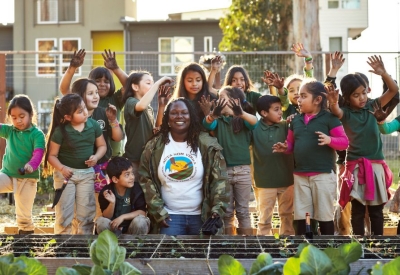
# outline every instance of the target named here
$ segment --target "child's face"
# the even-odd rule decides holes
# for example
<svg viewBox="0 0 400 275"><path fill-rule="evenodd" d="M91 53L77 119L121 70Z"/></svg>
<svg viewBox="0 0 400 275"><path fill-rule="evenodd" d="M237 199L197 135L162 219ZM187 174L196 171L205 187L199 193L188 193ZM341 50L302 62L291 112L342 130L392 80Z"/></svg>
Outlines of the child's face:
<svg viewBox="0 0 400 275"><path fill-rule="evenodd" d="M366 88L361 85L350 95L350 106L355 109L360 109L364 108L367 102L368 98L368 88Z"/></svg>
<svg viewBox="0 0 400 275"><path fill-rule="evenodd" d="M152 76L147 74L144 74L141 79L139 83L139 85L133 84L132 83L132 87L136 94L140 96L141 97L145 95L150 89L154 83Z"/></svg>
<svg viewBox="0 0 400 275"><path fill-rule="evenodd" d="M110 81L104 76L101 78L95 79L95 81L98 87L98 93L101 98L103 98L107 96L109 92L110 88Z"/></svg>
<svg viewBox="0 0 400 275"><path fill-rule="evenodd" d="M14 127L21 131L29 128L30 126L31 128L31 121L32 117L28 112L23 109L19 107L15 107L10 110L10 116Z"/></svg>
<svg viewBox="0 0 400 275"><path fill-rule="evenodd" d="M130 188L134 186L134 182L135 178L132 167L131 166L128 170L124 170L121 174L119 178L113 177L113 180L116 185L122 186L126 188Z"/></svg>
<svg viewBox="0 0 400 275"><path fill-rule="evenodd" d="M184 79L184 86L186 91L187 91L189 99L191 100L195 99L197 94L201 91L203 86L203 82L202 77L200 73L195 71L188 71L185 76Z"/></svg>
<svg viewBox="0 0 400 275"><path fill-rule="evenodd" d="M79 125L86 122L88 117L88 111L84 102L82 100L81 104L73 114L72 117L68 115L64 117L66 118L65 119L70 121L71 123L71 125Z"/></svg>
<svg viewBox="0 0 400 275"><path fill-rule="evenodd" d="M313 114L317 113L320 109L319 103L318 101L318 97L313 99L313 94L309 93L305 86L300 87L300 95L298 99L298 105L301 112L302 113L309 114Z"/></svg>
<svg viewBox="0 0 400 275"><path fill-rule="evenodd" d="M296 105L298 104L297 101L299 97L299 92L302 80L293 80L288 86L288 98L291 103L291 104Z"/></svg>
<svg viewBox="0 0 400 275"><path fill-rule="evenodd" d="M97 88L96 85L92 84L93 83L88 83L85 93L85 100L86 106L88 110L92 110L98 107L99 101L99 93Z"/></svg>
<svg viewBox="0 0 400 275"><path fill-rule="evenodd" d="M229 102L231 99L228 95L228 94L226 90L223 90L219 92L219 100L224 99L226 103L230 104L229 103ZM232 109L227 106L229 105L226 105L222 111L222 114L225 115L233 115L233 113Z"/></svg>
<svg viewBox="0 0 400 275"><path fill-rule="evenodd" d="M276 103L272 103L268 111L262 110L261 113L263 120L266 124L271 125L277 123L279 123L282 119L282 107L281 103L277 102Z"/></svg>
<svg viewBox="0 0 400 275"><path fill-rule="evenodd" d="M245 78L241 72L237 72L233 75L232 82L231 84L227 83L233 87L236 87L242 90L243 91L245 91L247 87L246 86Z"/></svg>

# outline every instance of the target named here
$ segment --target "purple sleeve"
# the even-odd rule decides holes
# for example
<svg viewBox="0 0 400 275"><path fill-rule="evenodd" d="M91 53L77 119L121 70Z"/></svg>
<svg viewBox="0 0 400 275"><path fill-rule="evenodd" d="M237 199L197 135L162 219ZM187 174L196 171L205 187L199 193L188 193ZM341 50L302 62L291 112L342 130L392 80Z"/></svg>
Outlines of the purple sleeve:
<svg viewBox="0 0 400 275"><path fill-rule="evenodd" d="M44 153L44 149L42 148L35 148L33 152L32 157L28 163L32 168L34 171L37 170L42 160Z"/></svg>
<svg viewBox="0 0 400 275"><path fill-rule="evenodd" d="M340 125L330 130L331 143L328 145L332 148L336 150L343 150L347 149L348 145L349 145L349 141L342 125Z"/></svg>
<svg viewBox="0 0 400 275"><path fill-rule="evenodd" d="M290 128L288 132L287 141L286 139L288 147L286 152L284 153L292 153L294 148L294 137L293 132Z"/></svg>

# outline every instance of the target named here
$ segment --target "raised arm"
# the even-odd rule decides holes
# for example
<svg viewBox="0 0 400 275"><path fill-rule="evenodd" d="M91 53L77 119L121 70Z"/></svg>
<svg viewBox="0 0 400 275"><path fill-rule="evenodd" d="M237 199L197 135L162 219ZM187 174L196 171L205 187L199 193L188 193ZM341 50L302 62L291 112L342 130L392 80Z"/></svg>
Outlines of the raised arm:
<svg viewBox="0 0 400 275"><path fill-rule="evenodd" d="M382 107L389 103L390 100L398 93L399 89L396 83L387 72L384 66L381 56L377 56L375 55L370 57L369 57L367 62L372 68L373 69L368 71L371 72L375 74L380 75L388 87L388 90L380 97L380 101Z"/></svg>
<svg viewBox="0 0 400 275"><path fill-rule="evenodd" d="M70 87L71 81L75 73L76 69L78 69L83 64L85 55L86 54L85 49L81 49L77 52L75 51L71 59L70 64L63 76L60 82L59 89L62 94L63 95L67 95L65 94L71 93Z"/></svg>
<svg viewBox="0 0 400 275"><path fill-rule="evenodd" d="M340 52L336 51L336 52L332 54L331 52L330 57L330 61L331 65L327 77L325 81L325 83L329 83L333 85L336 89L336 82L335 84L336 78L337 72L338 72L344 63L345 62L345 58L343 58L343 54Z"/></svg>
<svg viewBox="0 0 400 275"><path fill-rule="evenodd" d="M332 85L327 85L325 87L328 103L329 101L329 108L332 113L340 119L342 118L343 114L343 112L339 106L338 102L339 100L339 90L334 88L334 86Z"/></svg>
<svg viewBox="0 0 400 275"><path fill-rule="evenodd" d="M115 142L121 141L124 137L124 135L117 118L117 110L115 106L111 104L109 104L109 105L106 109L106 115L109 121L109 123L111 127L111 136L112 140L117 141Z"/></svg>
<svg viewBox="0 0 400 275"><path fill-rule="evenodd" d="M106 50L105 49L103 54L102 52L102 56L104 60L104 66L108 69L112 71L116 75L120 82L123 88L128 78L128 76L117 64L117 62L115 56L115 52L111 52L110 48L108 51ZM124 89L122 89L122 94L124 94Z"/></svg>
<svg viewBox="0 0 400 275"><path fill-rule="evenodd" d="M217 74L219 74L221 70L223 62L222 57L217 55L211 61L211 67L207 82L208 82L209 90L211 93L217 96L218 96L217 89L214 88L214 84Z"/></svg>
<svg viewBox="0 0 400 275"><path fill-rule="evenodd" d="M162 120L165 108L168 102L172 95L170 91L170 87L169 87L162 85L160 87L159 85L158 96L158 109L157 116L156 120L155 125L156 128L160 127L162 123Z"/></svg>
<svg viewBox="0 0 400 275"><path fill-rule="evenodd" d="M257 117L244 111L241 106L239 100L241 99L231 99L228 104L228 105L232 110L235 116L241 117L244 121L248 123L252 126L255 126L257 123Z"/></svg>
<svg viewBox="0 0 400 275"><path fill-rule="evenodd" d="M304 70L307 72L312 70L313 68L312 62L313 60L311 53L306 49L302 43L292 44L291 50L299 57L304 57L305 65ZM312 76L313 75L309 76L312 77Z"/></svg>
<svg viewBox="0 0 400 275"><path fill-rule="evenodd" d="M137 112L141 112L147 109L148 106L151 102L154 97L155 94L158 90L160 86L161 85L165 83L172 83L173 81L173 79L169 77L165 76L164 76L152 85L150 89L139 101L135 106L135 111Z"/></svg>

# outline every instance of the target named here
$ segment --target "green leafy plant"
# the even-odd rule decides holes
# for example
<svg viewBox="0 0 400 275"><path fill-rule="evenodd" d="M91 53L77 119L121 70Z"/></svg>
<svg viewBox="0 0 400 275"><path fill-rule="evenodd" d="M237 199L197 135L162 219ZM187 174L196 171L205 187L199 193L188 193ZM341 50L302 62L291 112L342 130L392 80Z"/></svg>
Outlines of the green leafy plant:
<svg viewBox="0 0 400 275"><path fill-rule="evenodd" d="M114 233L108 230L105 230L100 234L96 240L91 243L90 248L90 256L95 266L80 264L73 265L72 268L62 267L58 268L56 275L96 275L127 274L132 275L141 274L141 272L129 263L125 262L126 250L125 248L118 245L118 240Z"/></svg>
<svg viewBox="0 0 400 275"><path fill-rule="evenodd" d="M368 273L374 275L397 275L399 274L400 266L400 257L397 257L397 258L385 264L383 264L380 262L379 262L375 265L374 265L372 269L368 270Z"/></svg>
<svg viewBox="0 0 400 275"><path fill-rule="evenodd" d="M33 258L28 258L24 256L16 257L12 254L8 254L0 257L0 274L5 275L42 275L47 274L47 268L39 261Z"/></svg>

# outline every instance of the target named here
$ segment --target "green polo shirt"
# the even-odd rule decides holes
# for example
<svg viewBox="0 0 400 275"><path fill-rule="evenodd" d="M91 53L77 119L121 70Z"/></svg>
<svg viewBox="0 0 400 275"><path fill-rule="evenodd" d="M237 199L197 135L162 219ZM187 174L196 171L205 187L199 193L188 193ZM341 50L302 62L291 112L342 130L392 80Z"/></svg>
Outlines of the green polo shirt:
<svg viewBox="0 0 400 275"><path fill-rule="evenodd" d="M79 169L87 169L88 167L84 162L90 158L94 153L94 146L96 139L103 134L98 122L90 118L87 119L84 129L80 132L76 130L68 123L65 127L66 132L68 136L69 141L75 148L70 147L67 142L61 131L60 126L55 129L53 134L50 140L60 145L58 156L59 161L64 165L72 168Z"/></svg>
<svg viewBox="0 0 400 275"><path fill-rule="evenodd" d="M128 158L131 161L139 161L145 145L148 140L152 135L154 121L153 108L149 105L145 111L139 112L135 112L135 107L139 100L133 97L129 97L125 104L124 111L124 116L126 124L125 127L125 131L127 138L125 149L124 157Z"/></svg>
<svg viewBox="0 0 400 275"><path fill-rule="evenodd" d="M252 132L253 159L254 171L254 178L256 187L261 188L277 188L290 186L294 182L293 177L294 163L293 154L272 153L272 147L276 142L285 142L288 132L288 123L285 121L271 125L266 124L261 118L256 127Z"/></svg>
<svg viewBox="0 0 400 275"><path fill-rule="evenodd" d="M319 131L327 135L330 135L329 131L341 125L341 123L338 118L331 113L325 110L321 110L318 114L309 121L306 126L304 119L304 114L295 116L290 125L290 130L293 131L294 139L294 155L296 166L294 170L296 172L310 172L329 173L333 170L335 172L336 151L327 145L322 146L318 145L318 135L314 132Z"/></svg>
<svg viewBox="0 0 400 275"><path fill-rule="evenodd" d="M255 111L251 114L255 115L257 112L257 104L258 100L261 96L261 93L252 91L248 91L250 92L245 92L246 99L247 103L248 101L253 108L254 110Z"/></svg>
<svg viewBox="0 0 400 275"><path fill-rule="evenodd" d="M0 137L6 139L6 144L5 153L3 157L3 165L0 171L10 177L21 178L39 178L39 169L30 174L20 175L17 170L24 167L26 163L28 163L32 157L34 149L45 149L45 138L43 132L34 125L27 129L22 131L19 130L12 125L0 124Z"/></svg>
<svg viewBox="0 0 400 275"><path fill-rule="evenodd" d="M233 116L224 116L215 120L211 123L207 123L206 119L203 120L203 125L206 129L210 131L214 131L219 143L223 148L222 152L225 159L228 167L236 166L241 165L250 165L251 163L249 148L251 140L251 130L255 128L256 125L252 126L248 122L244 121L244 126L240 132L235 134L233 131L232 124Z"/></svg>
<svg viewBox="0 0 400 275"><path fill-rule="evenodd" d="M369 111L374 111L373 106L377 100L377 99L367 102L364 108L355 111L348 106L342 107L343 115L341 119L345 131L349 140L349 146L347 150L347 160L355 160L362 157L373 160L380 160L385 159L382 150L382 142L379 129L375 117Z"/></svg>

